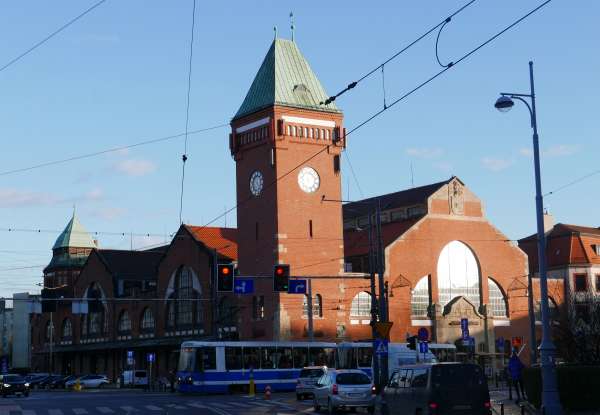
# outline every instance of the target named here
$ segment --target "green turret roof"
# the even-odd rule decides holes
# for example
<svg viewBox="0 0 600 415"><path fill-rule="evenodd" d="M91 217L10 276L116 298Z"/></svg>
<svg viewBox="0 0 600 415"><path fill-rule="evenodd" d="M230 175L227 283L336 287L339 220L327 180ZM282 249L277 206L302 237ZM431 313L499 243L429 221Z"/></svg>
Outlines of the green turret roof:
<svg viewBox="0 0 600 415"><path fill-rule="evenodd" d="M273 105L279 105L317 110L329 112L339 112L334 103L327 105L320 105L320 102L324 102L328 97L324 89L295 43L285 39L275 39L263 61L242 104L234 117L236 119Z"/></svg>
<svg viewBox="0 0 600 415"><path fill-rule="evenodd" d="M52 249L66 248L64 247L90 248L95 248L96 246L91 236L79 221L74 211L73 216L62 233L58 237Z"/></svg>

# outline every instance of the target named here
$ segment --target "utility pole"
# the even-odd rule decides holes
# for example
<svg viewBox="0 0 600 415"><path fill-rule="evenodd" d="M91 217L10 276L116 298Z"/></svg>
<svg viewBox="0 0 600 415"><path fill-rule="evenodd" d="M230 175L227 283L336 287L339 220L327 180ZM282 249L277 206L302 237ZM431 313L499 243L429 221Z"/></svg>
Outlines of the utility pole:
<svg viewBox="0 0 600 415"><path fill-rule="evenodd" d="M370 289L371 295L371 316L372 338L374 342L377 336L375 327L375 323L377 320L377 299L375 281L375 265L372 236L372 229L373 225L372 220L372 215L369 213L368 223L369 258ZM380 373L379 370L379 358L374 355L373 358L373 379L379 388Z"/></svg>
<svg viewBox="0 0 600 415"><path fill-rule="evenodd" d="M385 286L384 276L385 270L385 253L383 248L383 244L381 230L381 205L380 198L377 198L376 205L376 227L377 249L378 280L379 290L379 322L388 322L389 319L386 301ZM383 385L387 384L388 378L388 357L385 355L381 362L380 371L380 384Z"/></svg>
<svg viewBox="0 0 600 415"><path fill-rule="evenodd" d="M309 341L312 342L314 341L313 318L313 308L312 285L310 277L307 281L307 293L308 291L307 297L308 319L308 333Z"/></svg>

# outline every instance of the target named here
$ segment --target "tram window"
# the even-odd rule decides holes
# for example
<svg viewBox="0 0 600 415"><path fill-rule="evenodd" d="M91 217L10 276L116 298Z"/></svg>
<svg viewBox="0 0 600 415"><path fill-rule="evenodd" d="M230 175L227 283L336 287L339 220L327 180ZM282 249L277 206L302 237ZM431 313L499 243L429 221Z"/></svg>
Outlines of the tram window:
<svg viewBox="0 0 600 415"><path fill-rule="evenodd" d="M203 353L203 366L204 370L215 370L216 368L216 355L215 348L213 347L204 347L203 349L202 347Z"/></svg>
<svg viewBox="0 0 600 415"><path fill-rule="evenodd" d="M335 348L330 348L310 347L310 365L325 366L334 367L335 363Z"/></svg>
<svg viewBox="0 0 600 415"><path fill-rule="evenodd" d="M277 364L277 368L282 369L287 369L293 367L293 355L292 348L277 348L277 355L278 360Z"/></svg>
<svg viewBox="0 0 600 415"><path fill-rule="evenodd" d="M277 367L275 365L277 357L276 348L272 347L264 347L260 349L261 353L261 369L273 369Z"/></svg>
<svg viewBox="0 0 600 415"><path fill-rule="evenodd" d="M293 358L294 368L303 368L309 365L308 356L308 348L307 348L301 347L303 348L294 348L293 351Z"/></svg>
<svg viewBox="0 0 600 415"><path fill-rule="evenodd" d="M226 370L238 370L242 369L242 351L241 347L225 347L225 352Z"/></svg>
<svg viewBox="0 0 600 415"><path fill-rule="evenodd" d="M358 362L358 366L361 367L371 367L372 365L372 348L366 347L360 347L362 348L357 348Z"/></svg>
<svg viewBox="0 0 600 415"><path fill-rule="evenodd" d="M244 369L256 369L260 368L260 348L256 347L244 347L243 350Z"/></svg>

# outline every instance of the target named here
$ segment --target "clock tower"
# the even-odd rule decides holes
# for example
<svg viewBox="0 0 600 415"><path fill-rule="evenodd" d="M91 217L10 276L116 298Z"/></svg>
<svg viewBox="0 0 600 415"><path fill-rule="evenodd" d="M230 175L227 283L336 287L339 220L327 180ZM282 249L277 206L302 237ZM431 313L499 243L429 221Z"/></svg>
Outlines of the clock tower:
<svg viewBox="0 0 600 415"><path fill-rule="evenodd" d="M236 163L238 246L238 267L241 275L271 276L274 264L289 263L292 276L311 276L336 277L343 273L343 236L341 203L323 202L323 198L341 200L340 156L345 146L342 112L333 104L323 105L328 96L294 41L275 38L242 104L231 122L230 149ZM287 321L287 308L302 308L302 295L273 293L271 279L264 278L257 286L274 303L265 305L267 316L274 315L273 338L299 337L291 322ZM320 279L313 282L313 293L318 287Z"/></svg>

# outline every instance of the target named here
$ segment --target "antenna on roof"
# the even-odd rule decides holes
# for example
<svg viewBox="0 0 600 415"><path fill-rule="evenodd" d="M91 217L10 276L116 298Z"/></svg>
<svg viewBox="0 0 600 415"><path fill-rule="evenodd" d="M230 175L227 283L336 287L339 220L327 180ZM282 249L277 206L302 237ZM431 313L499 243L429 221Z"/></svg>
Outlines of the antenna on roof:
<svg viewBox="0 0 600 415"><path fill-rule="evenodd" d="M277 38L277 27L276 24L273 28L274 34L274 40L278 39Z"/></svg>
<svg viewBox="0 0 600 415"><path fill-rule="evenodd" d="M291 39L293 43L295 40L295 30L294 17L293 12L290 12L289 18L290 16L291 30Z"/></svg>
<svg viewBox="0 0 600 415"><path fill-rule="evenodd" d="M414 175L413 164L411 160L410 165L411 181L411 187L414 188Z"/></svg>

